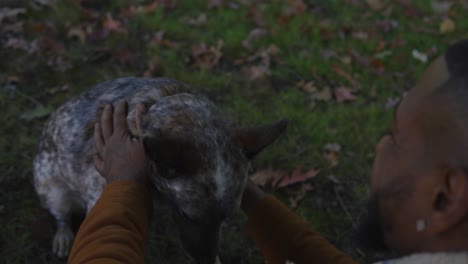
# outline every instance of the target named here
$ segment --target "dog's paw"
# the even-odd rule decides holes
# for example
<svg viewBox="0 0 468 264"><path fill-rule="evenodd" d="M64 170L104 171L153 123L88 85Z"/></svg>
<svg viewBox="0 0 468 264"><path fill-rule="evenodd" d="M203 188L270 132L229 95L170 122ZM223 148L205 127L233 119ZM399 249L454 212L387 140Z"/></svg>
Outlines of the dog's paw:
<svg viewBox="0 0 468 264"><path fill-rule="evenodd" d="M61 226L57 231L53 240L53 244L52 247L53 253L57 255L60 258L66 258L69 254L73 243L74 237L73 233L70 228L69 226Z"/></svg>

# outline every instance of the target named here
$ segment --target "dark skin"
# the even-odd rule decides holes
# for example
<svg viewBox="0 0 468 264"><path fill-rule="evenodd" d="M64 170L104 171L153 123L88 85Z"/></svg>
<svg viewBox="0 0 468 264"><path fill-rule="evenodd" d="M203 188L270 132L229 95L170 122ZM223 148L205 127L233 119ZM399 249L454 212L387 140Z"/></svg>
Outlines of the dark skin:
<svg viewBox="0 0 468 264"><path fill-rule="evenodd" d="M147 165L147 161L143 145L140 141L132 137L128 128L126 119L127 111L127 104L125 100L121 100L116 104L115 109L110 105L106 105L103 111L100 122L95 123L94 137L97 153L94 157L94 161L96 168L105 179L108 184L117 180L128 180L137 182L146 188L147 184L149 180L146 171ZM141 135L141 116L145 111L144 105L138 105L136 113L136 126L138 134Z"/></svg>
<svg viewBox="0 0 468 264"><path fill-rule="evenodd" d="M371 181L372 192L377 193L393 182L412 185L411 190L403 200L384 198L379 202L380 214L385 217L394 228L385 231L384 236L386 244L390 249L403 254L415 252L452 251L468 250L468 176L464 168L467 156L466 149L459 146L466 146L466 142L462 127L457 126L453 116L454 110L450 101L439 96L424 96L420 97L410 92L397 109L391 132L380 140L376 149L376 154ZM417 230L417 222L423 221L425 227L421 230Z"/></svg>

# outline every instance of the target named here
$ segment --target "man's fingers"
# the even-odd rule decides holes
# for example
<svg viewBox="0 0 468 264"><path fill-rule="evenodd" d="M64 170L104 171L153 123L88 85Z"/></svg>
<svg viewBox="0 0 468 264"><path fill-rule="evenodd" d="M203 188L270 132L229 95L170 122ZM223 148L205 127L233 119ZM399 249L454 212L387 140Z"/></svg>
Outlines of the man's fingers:
<svg viewBox="0 0 468 264"><path fill-rule="evenodd" d="M126 131L128 130L127 125L126 119L127 111L127 102L124 100L120 100L116 105L115 110L113 116L114 128L117 130Z"/></svg>
<svg viewBox="0 0 468 264"><path fill-rule="evenodd" d="M93 157L94 163L97 170L102 176L103 174L104 162L101 157L97 154L96 153Z"/></svg>
<svg viewBox="0 0 468 264"><path fill-rule="evenodd" d="M106 105L102 113L101 117L100 126L102 130L102 134L104 139L104 143L113 133L112 114L112 106L110 105Z"/></svg>
<svg viewBox="0 0 468 264"><path fill-rule="evenodd" d="M144 105L143 104L139 104L136 109L135 113L135 117L137 134L138 137L141 141L142 133L142 114L146 112L146 109Z"/></svg>
<svg viewBox="0 0 468 264"><path fill-rule="evenodd" d="M102 137L102 132L99 123L95 123L94 128L94 139L96 148L98 152L98 153L103 154L100 152L102 152L104 145L104 141Z"/></svg>

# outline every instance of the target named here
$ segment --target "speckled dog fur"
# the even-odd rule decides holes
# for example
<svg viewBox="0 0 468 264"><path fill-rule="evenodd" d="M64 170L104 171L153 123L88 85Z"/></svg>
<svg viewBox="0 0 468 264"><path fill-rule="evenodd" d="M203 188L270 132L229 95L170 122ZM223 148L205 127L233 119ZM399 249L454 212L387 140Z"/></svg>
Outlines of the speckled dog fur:
<svg viewBox="0 0 468 264"><path fill-rule="evenodd" d="M93 124L97 121L104 105L125 98L130 106L127 120L132 135L136 134L134 115L136 104L144 103L147 109L142 120L142 139L150 162L149 170L155 191L171 202L175 212L174 216L180 229L181 239L188 252L200 263L211 263L216 254L219 226L223 219L239 206L241 196L247 180L249 164L249 155L242 143L242 138L236 134L238 130L223 116L217 110L213 104L203 97L190 94L188 86L175 80L163 79L123 78L102 83L63 105L51 115L43 130L34 163L34 185L42 203L57 220L57 230L53 243L53 251L59 256L64 257L68 255L74 237L69 227L70 213L77 210L90 210L98 199L105 185L105 181L97 172L92 161L92 156L95 152L92 131ZM278 132L265 136L268 140L258 145L254 152L258 151L276 138L286 125L282 123L276 126Z"/></svg>

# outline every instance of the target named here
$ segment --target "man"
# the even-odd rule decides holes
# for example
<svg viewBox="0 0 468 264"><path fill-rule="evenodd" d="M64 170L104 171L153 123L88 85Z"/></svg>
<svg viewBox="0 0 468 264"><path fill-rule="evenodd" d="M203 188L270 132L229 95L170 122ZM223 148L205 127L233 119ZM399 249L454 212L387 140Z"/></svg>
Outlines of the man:
<svg viewBox="0 0 468 264"><path fill-rule="evenodd" d="M461 42L449 48L445 54L432 63L419 82L402 101L395 113L395 117L388 134L383 137L377 145L371 180L372 195L367 217L363 220L361 241L379 250L390 250L403 257L385 261L382 263L468 263L468 104L468 42ZM145 184L145 159L142 144L131 139L125 124L125 103L119 103L115 108L113 125L111 121L112 109L108 107L95 131L95 139L99 155L95 159L96 166L109 183L96 205L88 215L79 231L69 259L70 263L96 262L103 260L130 263L144 263L144 245L151 207ZM248 215L247 231L255 241L269 263L355 263L350 257L339 251L322 238L302 220L273 196L265 194L250 182L244 193L242 208Z"/></svg>

